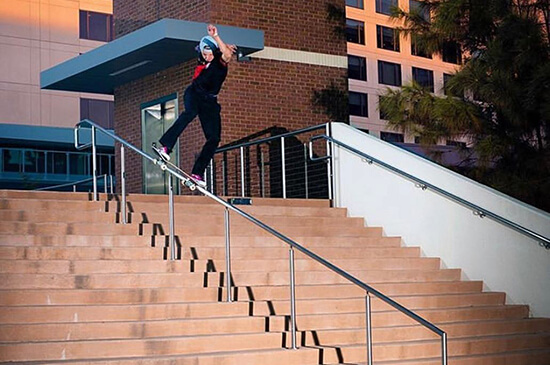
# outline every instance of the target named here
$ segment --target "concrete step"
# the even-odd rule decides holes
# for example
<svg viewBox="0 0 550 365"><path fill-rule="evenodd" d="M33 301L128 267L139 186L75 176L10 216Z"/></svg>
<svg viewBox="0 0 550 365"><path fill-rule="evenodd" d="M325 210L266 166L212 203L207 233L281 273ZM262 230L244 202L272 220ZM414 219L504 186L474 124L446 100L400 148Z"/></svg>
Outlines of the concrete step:
<svg viewBox="0 0 550 365"><path fill-rule="evenodd" d="M0 344L0 361L33 361L91 359L109 359L129 357L138 357L156 355L161 356L193 354L208 352L214 349L218 351L238 351L272 349L281 348L283 334L279 333L265 333L261 333L174 337L166 338L96 341L68 341L37 343Z"/></svg>
<svg viewBox="0 0 550 365"><path fill-rule="evenodd" d="M454 339L448 341L449 357L472 355L483 355L494 354L498 355L509 352L540 350L547 350L550 334L526 334L524 335L511 335ZM434 340L430 341L415 341L392 343L373 343L373 358L375 362L406 360L434 359L442 355L440 341ZM341 363L342 358L345 363L360 363L366 361L366 349L364 345L343 345L325 348L321 361L326 364Z"/></svg>
<svg viewBox="0 0 550 365"><path fill-rule="evenodd" d="M199 354L181 355L165 355L167 356L156 355L110 359L103 359L81 360L72 361L69 363L79 365L83 364L128 365L133 365L137 364L144 365L216 365L220 364L227 365L252 365L256 364L269 365L292 364L315 365L319 364L320 350L313 348L304 348L299 351L279 348L272 349L264 349L233 351L215 351L218 349L211 349L210 352L204 352ZM26 362L11 362L15 364L23 364L32 365L45 362ZM49 364L60 364L69 362L63 360L56 362L46 362Z"/></svg>
<svg viewBox="0 0 550 365"><path fill-rule="evenodd" d="M500 320L440 324L440 328L447 333L449 340L473 337L550 333L550 320L543 318L536 319ZM366 344L366 329L362 328L320 330L312 331L298 331L301 346L336 346L342 344ZM372 338L375 343L381 343L418 340L432 340L438 338L434 333L419 324L409 326L399 326L377 327L372 328Z"/></svg>
<svg viewBox="0 0 550 365"><path fill-rule="evenodd" d="M211 301L226 299L226 292L224 288L206 287L187 287L186 289L161 287L153 288L88 289L24 289L0 290L0 306L51 305L118 304L167 303L204 300ZM417 296L481 294L482 282L433 282L429 283L378 283L375 288L391 297L408 296ZM309 299L358 298L364 296L364 291L355 285L349 284L335 284L331 285L297 285L296 295L297 299ZM249 301L288 300L289 288L285 286L277 286L233 287L232 291L234 300Z"/></svg>
<svg viewBox="0 0 550 365"><path fill-rule="evenodd" d="M191 301L216 301L222 298L221 290L217 288L190 287L183 290L180 288L146 288L138 289L134 288L118 289L80 289L76 290L58 289L41 289L9 290L0 290L0 306L52 305L78 305L101 304L135 304L158 303L171 303Z"/></svg>
<svg viewBox="0 0 550 365"><path fill-rule="evenodd" d="M63 274L0 274L0 289L93 289L116 288L171 287L224 286L225 273L219 272L202 273L178 272L176 273L118 273L77 275ZM460 277L460 270L452 269L444 270L419 271L411 270L386 270L350 271L349 273L359 279L370 284L395 282L399 283L459 281ZM233 285L244 286L269 285L288 285L290 280L288 272L233 272L232 277ZM334 273L327 271L298 271L295 276L297 285L346 284L348 280Z"/></svg>
<svg viewBox="0 0 550 365"><path fill-rule="evenodd" d="M14 246L0 246L0 260L135 260L162 259L165 247L158 248L144 247L127 247L123 248L117 247L70 247L48 246L36 247ZM371 247L351 250L347 248L332 248L320 247L314 251L329 260L334 258L343 259L352 259L362 255L366 257L385 258L385 257L404 258L418 257L420 252L418 247L389 247L385 248ZM288 259L288 250L283 246L279 248L247 248L237 247L231 249L231 259L262 259L266 258L281 259ZM181 251L180 259L225 259L225 248L208 248L183 247ZM306 259L302 253L296 253L296 259Z"/></svg>
<svg viewBox="0 0 550 365"><path fill-rule="evenodd" d="M4 324L0 326L0 343L17 342L38 342L71 340L76 341L110 339L130 339L201 335L206 335L216 333L230 334L235 333L253 333L264 332L266 327L266 319L262 317L240 316L229 316L231 317L195 318L164 320L96 322L76 323L67 322L63 323ZM285 321L282 317L278 321Z"/></svg>
<svg viewBox="0 0 550 365"><path fill-rule="evenodd" d="M6 222L30 222L34 223L55 222L93 222L116 223L116 216L99 210L84 210L80 211L72 210L55 210L51 209L45 210L12 210L4 209L0 211L0 220Z"/></svg>
<svg viewBox="0 0 550 365"><path fill-rule="evenodd" d="M81 275L103 273L156 273L185 272L223 272L225 268L225 260L177 260L173 261L165 260L141 260L137 261L123 260L30 260L0 260L0 273L23 274L77 274ZM334 264L348 271L369 270L408 270L427 271L438 270L441 262L437 259L423 258L396 258L370 259L361 259L333 260ZM250 260L234 259L231 263L232 272L259 272L288 271L288 260L280 259L271 260L267 259ZM300 271L323 271L326 267L310 259L295 260L295 270Z"/></svg>
<svg viewBox="0 0 550 365"><path fill-rule="evenodd" d="M119 305L55 306L11 307L2 307L2 313L0 313L0 323L4 324L27 323L61 323L138 321L149 321L175 319L208 318L235 317L246 316L249 312L249 304L244 302L227 303L223 302L202 302L194 302L159 304Z"/></svg>
<svg viewBox="0 0 550 365"><path fill-rule="evenodd" d="M10 234L0 234L0 246L79 246L102 247L155 246L160 247L168 245L168 236L129 236L69 235L32 235ZM347 247L380 246L401 247L401 237L331 237L311 236L307 237L293 236L294 240L306 247ZM240 236L232 234L230 242L232 247L285 247L285 243L273 236L258 237L252 236ZM225 235L199 235L191 236L186 234L180 236L176 235L177 242L186 247L225 247Z"/></svg>
<svg viewBox="0 0 550 365"><path fill-rule="evenodd" d="M26 222L0 222L0 234L58 235L143 235L147 236L154 235L168 235L170 226L159 224L116 224L96 222L92 225L88 222L65 223L55 222L36 223ZM346 237L350 236L373 237L382 237L382 231L381 227L350 227L345 224L326 226L286 226L281 233L288 236L333 236ZM221 235L225 234L224 226L215 225L211 226L206 220L199 223L189 222L185 224L175 225L175 232L180 235ZM251 223L247 224L231 225L231 235L254 236L270 236L271 234L256 226Z"/></svg>
<svg viewBox="0 0 550 365"><path fill-rule="evenodd" d="M546 365L550 363L550 350L526 350L522 351L510 351L496 354L464 356L451 356L448 361L449 364L454 365L502 365L506 364L513 365ZM377 364L386 365L441 365L442 361L440 357L429 359L425 358L418 361L411 361L407 360L403 361L385 361L377 362ZM357 365L361 365L366 364L358 362Z"/></svg>
<svg viewBox="0 0 550 365"><path fill-rule="evenodd" d="M388 296L405 295L455 294L468 293L481 293L483 283L479 281L454 281L452 282L410 283L380 283L372 286L376 289ZM302 299L323 298L353 298L365 296L364 290L353 284L335 284L333 285L299 285L296 290L296 298ZM239 287L233 288L233 297L237 300L266 300L287 299L289 294L288 286L259 286ZM223 298L226 294L224 288L223 291Z"/></svg>

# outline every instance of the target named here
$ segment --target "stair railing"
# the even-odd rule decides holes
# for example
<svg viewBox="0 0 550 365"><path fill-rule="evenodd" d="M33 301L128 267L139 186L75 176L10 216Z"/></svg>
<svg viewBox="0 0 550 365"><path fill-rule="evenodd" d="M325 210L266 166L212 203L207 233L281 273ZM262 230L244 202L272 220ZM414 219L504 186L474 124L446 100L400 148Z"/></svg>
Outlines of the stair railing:
<svg viewBox="0 0 550 365"><path fill-rule="evenodd" d="M405 172L393 166L371 156L327 135L320 135L310 138L310 160L323 160L332 159L331 154L320 157L314 157L311 153L313 143L317 140L322 139L339 146L357 155L370 164L376 164L406 179L413 181L416 187L426 190L430 190L472 210L475 215L481 218L487 217L532 239L539 242L540 246L550 250L550 238L544 236L507 219L464 199L457 196L443 189L429 183L423 180Z"/></svg>
<svg viewBox="0 0 550 365"><path fill-rule="evenodd" d="M361 288L365 291L367 360L368 365L373 365L372 347L371 294L385 303L409 317L441 337L441 353L442 365L447 365L447 333L433 324L372 287L296 242L230 203L211 193L207 189L197 185L193 181L159 159L154 158L113 133L105 129L88 119L84 119L75 126L75 148L82 149L92 146L95 162L95 134L98 130L155 164L168 173L181 181L183 185L192 190L197 190L214 201L225 207L226 249L226 280L227 301L232 302L230 291L232 291L229 250L229 211L232 211L289 245L290 296L290 319L291 345L292 349L297 349L296 332L296 310L294 253L295 249ZM79 131L83 125L91 126L92 136L92 143L80 145L79 140ZM173 199L170 199L170 212L173 213ZM175 252L175 245L171 240L172 252ZM94 193L94 199L97 199L97 189ZM170 219L170 224L173 225L173 219ZM174 228L170 228L171 234Z"/></svg>
<svg viewBox="0 0 550 365"><path fill-rule="evenodd" d="M325 130L325 133L329 134L329 124L320 124L289 132L246 142L219 148L216 151L216 155L223 154L222 165L222 187L223 195L228 195L227 190L227 172L226 159L227 153L239 150L239 157L238 170L241 190L239 195L246 197L245 160L245 149L255 146L259 146L279 141L281 148L280 154L281 182L281 190L282 198L286 199L288 190L287 187L289 180L287 174L289 170L290 159L289 154L290 147L285 147L285 143L289 138L320 130ZM307 152L300 156L304 158L305 184L305 191L306 199L308 194L307 157ZM327 163L328 189L328 199L332 200L331 171L331 166ZM261 186L265 188L264 174L265 162L263 152L260 157L261 181ZM214 186L213 176L208 176L210 179L209 183ZM303 143L303 151L307 150L307 143ZM265 193L263 190L260 196L264 197ZM211 187L210 191L214 191Z"/></svg>

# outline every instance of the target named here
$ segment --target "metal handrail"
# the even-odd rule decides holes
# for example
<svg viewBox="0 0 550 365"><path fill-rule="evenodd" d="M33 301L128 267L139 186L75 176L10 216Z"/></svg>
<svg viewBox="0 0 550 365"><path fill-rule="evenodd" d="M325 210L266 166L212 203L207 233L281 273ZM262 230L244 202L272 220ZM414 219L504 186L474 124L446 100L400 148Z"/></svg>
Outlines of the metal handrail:
<svg viewBox="0 0 550 365"><path fill-rule="evenodd" d="M85 119L78 123L75 128L75 138L78 135L77 130L82 124L88 124L97 129L154 163L160 165L163 170L171 174L182 181L183 184L193 190L197 189L204 195L239 215L286 243L290 246L291 304L291 330L292 348L296 349L296 331L295 308L294 281L294 249L296 249L317 262L366 291L367 309L367 343L372 346L370 323L370 295L372 294L387 304L401 312L441 337L442 355L442 365L447 365L447 336L445 332L436 326L382 293L347 272L333 264L296 242L235 206L225 201L221 198L211 193L205 188L199 185L194 184L194 182L171 167L156 159L109 131L106 130L92 121ZM372 349L368 348L368 365L372 364ZM227 291L232 290L228 285ZM79 142L75 139L75 145ZM225 273L229 277L231 273ZM226 219L226 227L228 224Z"/></svg>
<svg viewBox="0 0 550 365"><path fill-rule="evenodd" d="M93 177L85 179L84 179L72 182L65 183L57 185L44 187L35 189L35 191L43 191L60 188L70 186L76 187L76 185L82 184L88 182L93 181ZM104 183L105 193L107 192L107 177L111 178L110 179L110 187L111 195L113 192L113 186L112 175L103 174L104 179Z"/></svg>
<svg viewBox="0 0 550 365"><path fill-rule="evenodd" d="M542 247L550 250L550 239L542 235L520 225L453 194L447 191L401 170L369 155L350 146L327 135L320 135L310 138L310 152L312 143L316 140L320 139L324 139L344 148L358 155L363 158L370 164L374 163L403 177L416 183L417 187L423 190L429 189L447 198L473 210L475 215L481 218L488 217L499 223L500 223L539 242ZM329 156L325 156L315 159L327 159L332 158ZM310 154L310 159L314 159L312 155Z"/></svg>
<svg viewBox="0 0 550 365"><path fill-rule="evenodd" d="M289 137L304 133L313 131L325 128L327 124L320 124L322 125L317 125L286 133L257 140L235 145L219 148L214 152L217 153L226 152L235 149L247 147L255 145L269 142L277 139Z"/></svg>

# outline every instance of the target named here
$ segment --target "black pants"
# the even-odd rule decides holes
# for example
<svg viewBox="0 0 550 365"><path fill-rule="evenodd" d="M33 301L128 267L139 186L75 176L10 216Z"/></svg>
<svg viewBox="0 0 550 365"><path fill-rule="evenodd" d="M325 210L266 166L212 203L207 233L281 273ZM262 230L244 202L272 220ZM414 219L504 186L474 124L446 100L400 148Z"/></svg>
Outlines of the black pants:
<svg viewBox="0 0 550 365"><path fill-rule="evenodd" d="M178 138L190 122L198 115L206 141L194 165L191 173L203 176L204 172L215 152L219 144L221 136L221 116L220 118L221 107L218 103L216 97L205 95L199 92L191 85L185 90L184 97L184 104L185 110L182 112L174 123L158 141L171 152Z"/></svg>

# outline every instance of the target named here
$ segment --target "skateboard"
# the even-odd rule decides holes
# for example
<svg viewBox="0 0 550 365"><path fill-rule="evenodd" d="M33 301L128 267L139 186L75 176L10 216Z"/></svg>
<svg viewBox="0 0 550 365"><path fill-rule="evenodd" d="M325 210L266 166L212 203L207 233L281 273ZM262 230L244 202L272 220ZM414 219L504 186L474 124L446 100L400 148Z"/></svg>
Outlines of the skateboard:
<svg viewBox="0 0 550 365"><path fill-rule="evenodd" d="M162 155L159 148L156 145L156 143L152 143L151 147L159 159L155 159L155 164L158 164L163 171L167 169L168 166L177 171L184 179L182 181L182 185L186 186L193 191L199 186L197 182L187 173L173 163L165 159Z"/></svg>

